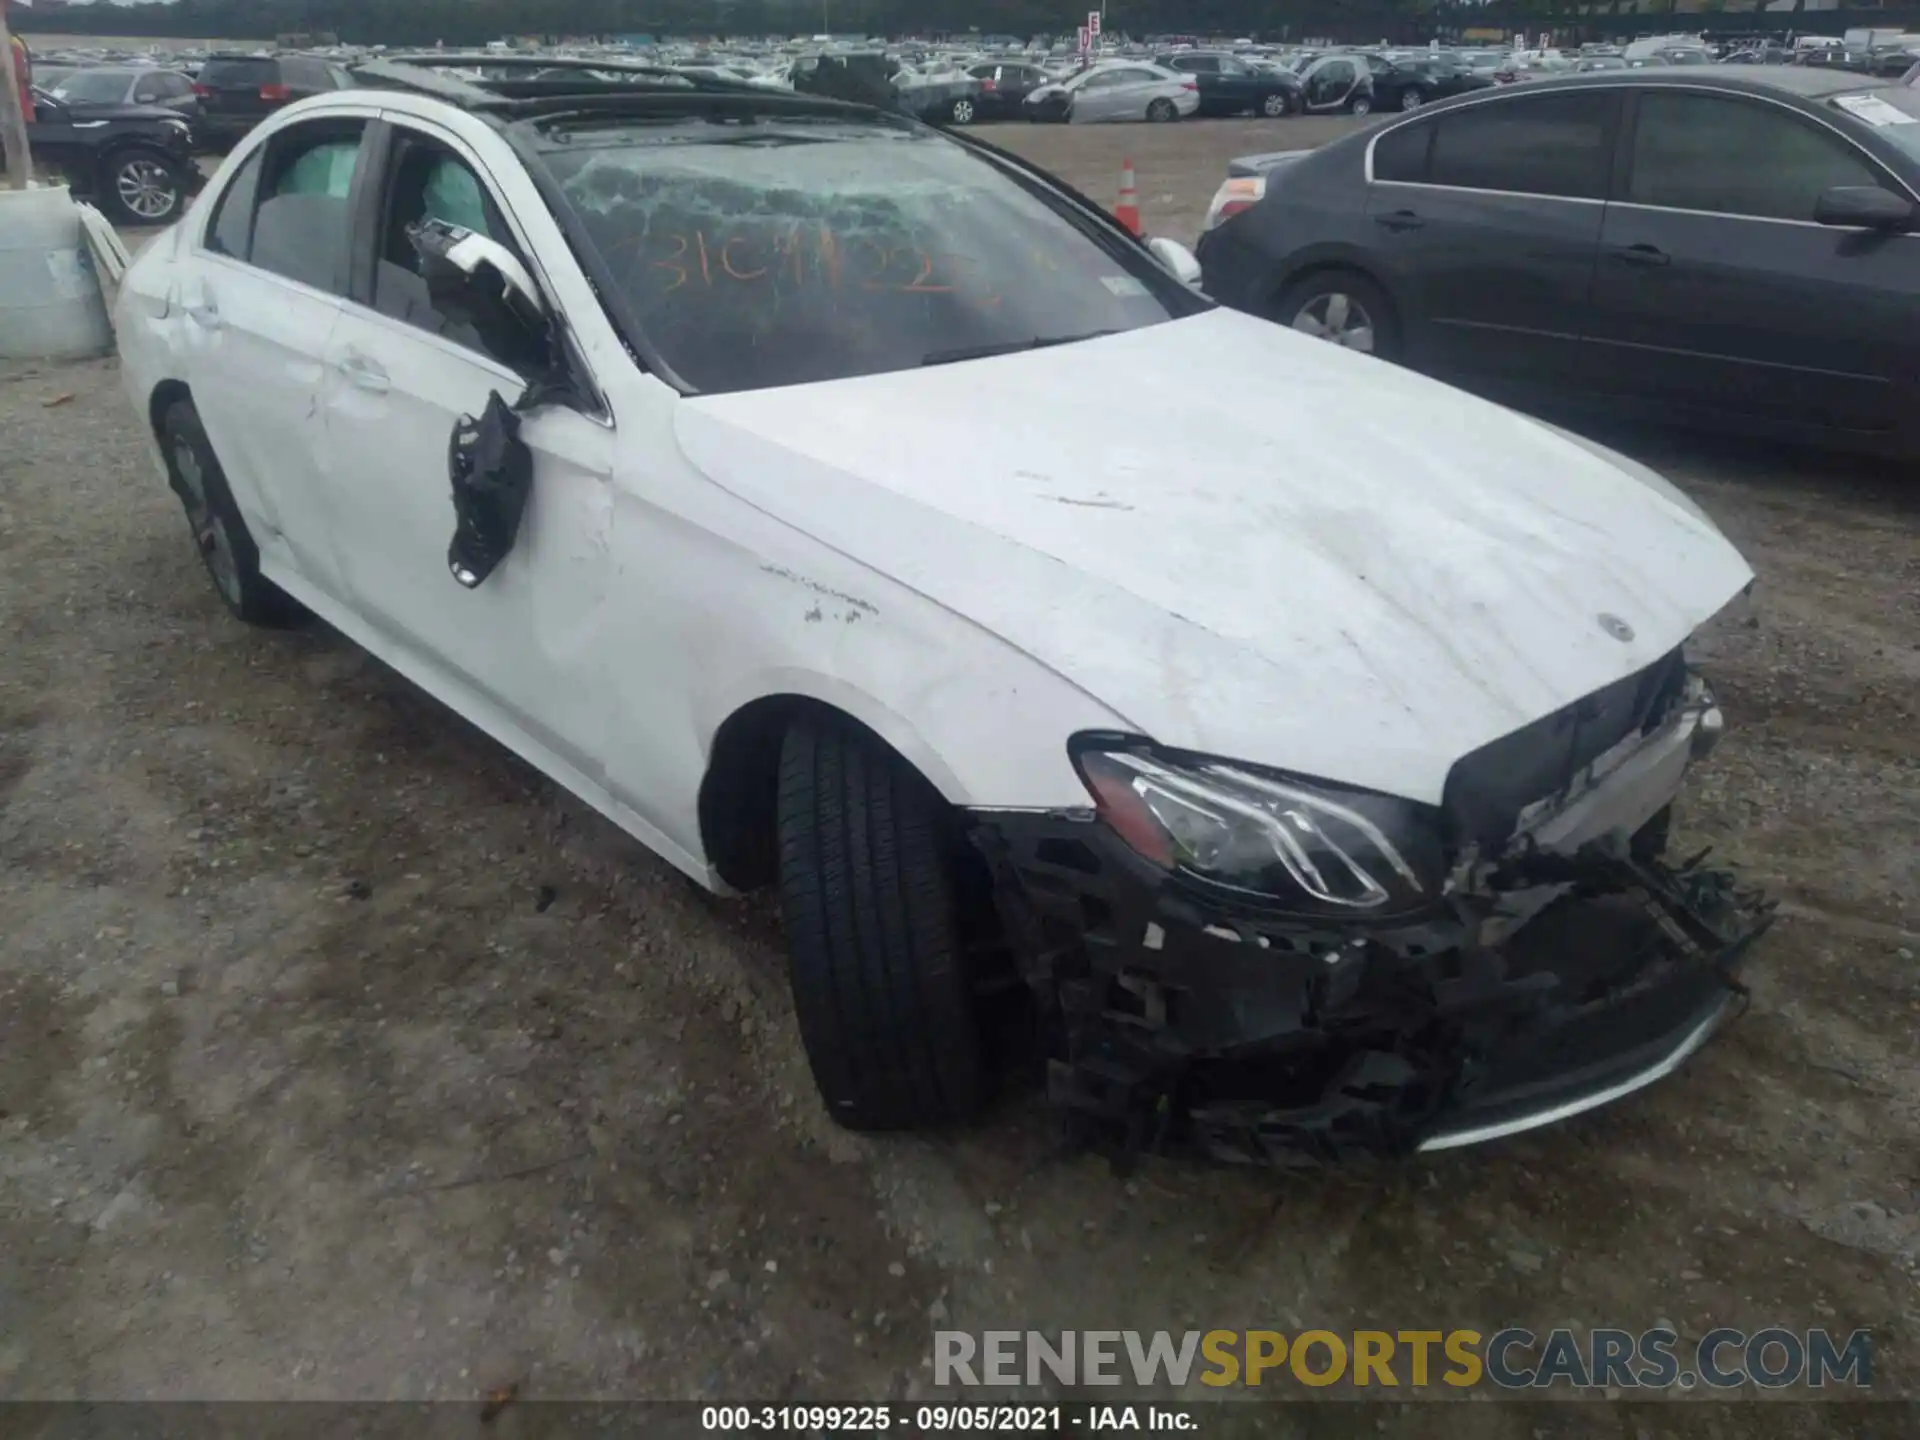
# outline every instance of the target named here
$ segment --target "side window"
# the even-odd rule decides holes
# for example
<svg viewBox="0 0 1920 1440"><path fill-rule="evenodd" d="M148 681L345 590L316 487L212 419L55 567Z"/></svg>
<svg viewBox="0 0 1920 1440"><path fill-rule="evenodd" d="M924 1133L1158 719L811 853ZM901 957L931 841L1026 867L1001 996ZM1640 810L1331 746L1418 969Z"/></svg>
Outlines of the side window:
<svg viewBox="0 0 1920 1440"><path fill-rule="evenodd" d="M1634 203L1764 218L1811 220L1818 195L1831 186L1879 186L1881 175L1843 139L1772 105L1697 94L1641 93L1627 198Z"/></svg>
<svg viewBox="0 0 1920 1440"><path fill-rule="evenodd" d="M219 198L206 236L205 245L209 251L243 261L249 260L254 216L265 147L255 151L243 164Z"/></svg>
<svg viewBox="0 0 1920 1440"><path fill-rule="evenodd" d="M470 305L464 295L432 293L424 276L420 257L409 238L408 229L426 219L438 220L495 239L518 254L512 235L497 207L473 169L449 147L426 136L397 131L382 211L381 246L374 273L374 307L381 313L485 355L523 374L532 374L542 359L536 339L504 314Z"/></svg>
<svg viewBox="0 0 1920 1440"><path fill-rule="evenodd" d="M1598 91L1591 93L1564 93L1477 104L1438 117L1430 155L1429 180L1434 184L1503 192L1570 198L1602 199L1606 196L1610 156L1610 138L1618 91Z"/></svg>
<svg viewBox="0 0 1920 1440"><path fill-rule="evenodd" d="M351 186L362 148L364 125L316 122L284 131L270 143L259 189L260 196L249 258L258 267L314 287L344 296L347 290L351 233Z"/></svg>
<svg viewBox="0 0 1920 1440"><path fill-rule="evenodd" d="M184 75L170 73L164 77L164 93L169 98L183 98L193 94L192 84Z"/></svg>
<svg viewBox="0 0 1920 1440"><path fill-rule="evenodd" d="M133 102L137 104L151 104L159 102L168 93L160 76L142 76L135 87L133 94Z"/></svg>
<svg viewBox="0 0 1920 1440"><path fill-rule="evenodd" d="M1375 143L1373 155L1373 177L1376 181L1421 182L1427 181L1429 153L1435 129L1435 124L1423 121L1399 126L1381 135Z"/></svg>

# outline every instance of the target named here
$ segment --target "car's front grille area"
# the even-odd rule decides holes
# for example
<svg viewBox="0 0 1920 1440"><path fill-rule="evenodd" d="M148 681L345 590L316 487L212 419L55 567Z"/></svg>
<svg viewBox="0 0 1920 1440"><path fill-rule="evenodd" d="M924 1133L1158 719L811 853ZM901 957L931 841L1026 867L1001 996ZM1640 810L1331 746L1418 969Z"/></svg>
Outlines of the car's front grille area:
<svg viewBox="0 0 1920 1440"><path fill-rule="evenodd" d="M1523 808L1561 792L1580 770L1634 732L1648 733L1659 725L1685 690L1686 668L1682 650L1676 649L1654 664L1464 756L1450 771L1442 804L1456 844L1498 845L1512 835Z"/></svg>

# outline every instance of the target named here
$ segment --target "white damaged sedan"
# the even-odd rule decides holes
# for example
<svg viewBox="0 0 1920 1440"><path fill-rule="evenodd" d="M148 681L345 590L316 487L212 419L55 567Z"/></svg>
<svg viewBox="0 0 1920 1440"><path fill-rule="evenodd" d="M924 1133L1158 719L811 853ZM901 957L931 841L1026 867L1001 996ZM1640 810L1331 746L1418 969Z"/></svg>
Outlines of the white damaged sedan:
<svg viewBox="0 0 1920 1440"><path fill-rule="evenodd" d="M144 250L124 282L117 319L127 383L222 600L243 621L284 623L312 613L347 634L715 892L780 887L801 1036L831 1113L857 1128L935 1126L972 1117L1020 1057L1045 1056L1051 1092L1095 1142L1265 1161L1444 1148L1533 1128L1617 1098L1672 1071L1738 1008L1737 970L1769 911L1728 874L1665 859L1670 804L1722 722L1683 645L1752 581L1747 565L1696 506L1642 466L1501 408L1207 302L1178 246L1144 246L1052 178L974 140L852 104L713 82L465 82L387 62L361 88L290 106L236 148L185 221Z"/></svg>

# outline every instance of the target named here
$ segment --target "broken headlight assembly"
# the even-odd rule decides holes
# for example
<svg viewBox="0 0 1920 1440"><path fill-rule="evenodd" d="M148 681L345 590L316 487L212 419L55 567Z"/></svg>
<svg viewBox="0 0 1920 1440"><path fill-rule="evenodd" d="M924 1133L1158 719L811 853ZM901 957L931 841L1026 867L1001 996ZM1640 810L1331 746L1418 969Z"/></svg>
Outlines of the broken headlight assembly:
<svg viewBox="0 0 1920 1440"><path fill-rule="evenodd" d="M1364 919L1406 914L1440 900L1448 865L1440 811L1418 803L1205 757L1177 756L1143 747L1094 743L1076 748L1074 763L1096 803L1096 814L1129 848L1162 870L1233 892L1262 905L1319 917Z"/></svg>

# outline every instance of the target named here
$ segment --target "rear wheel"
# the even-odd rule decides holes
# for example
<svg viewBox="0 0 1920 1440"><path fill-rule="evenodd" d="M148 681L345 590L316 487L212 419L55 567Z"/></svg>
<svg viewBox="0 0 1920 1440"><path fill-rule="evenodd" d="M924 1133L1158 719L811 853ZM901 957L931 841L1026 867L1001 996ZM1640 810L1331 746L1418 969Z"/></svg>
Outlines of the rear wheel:
<svg viewBox="0 0 1920 1440"><path fill-rule="evenodd" d="M1170 99L1162 97L1154 99L1147 108L1146 117L1148 121L1156 123L1166 123L1178 119L1178 110Z"/></svg>
<svg viewBox="0 0 1920 1440"><path fill-rule="evenodd" d="M1265 97L1262 106L1262 111L1267 117L1274 118L1285 116L1292 109L1285 92L1276 92Z"/></svg>
<svg viewBox="0 0 1920 1440"><path fill-rule="evenodd" d="M186 199L185 177L178 162L159 152L136 148L114 152L102 163L98 197L102 210L117 224L133 226L156 226L170 224L184 210Z"/></svg>
<svg viewBox="0 0 1920 1440"><path fill-rule="evenodd" d="M954 845L942 800L926 781L878 741L845 720L823 717L797 721L783 742L777 819L781 890L798 1024L814 1077L834 1119L852 1129L879 1130L943 1125L967 1120L981 1108L986 1088L980 1021L965 955L955 896Z"/></svg>
<svg viewBox="0 0 1920 1440"><path fill-rule="evenodd" d="M171 483L184 508L196 548L223 603L235 617L251 625L288 626L304 618L305 610L260 573L258 550L233 498L192 402L182 400L169 407L162 420L160 439Z"/></svg>
<svg viewBox="0 0 1920 1440"><path fill-rule="evenodd" d="M1348 108L1350 113L1356 116L1364 116L1370 113L1372 108L1372 100L1368 95L1360 94L1355 96L1349 101Z"/></svg>
<svg viewBox="0 0 1920 1440"><path fill-rule="evenodd" d="M1383 291L1368 277L1350 270L1329 270L1310 275L1287 289L1276 308L1275 319L1292 329L1346 348L1384 359L1393 359L1398 355L1399 339L1392 305Z"/></svg>

